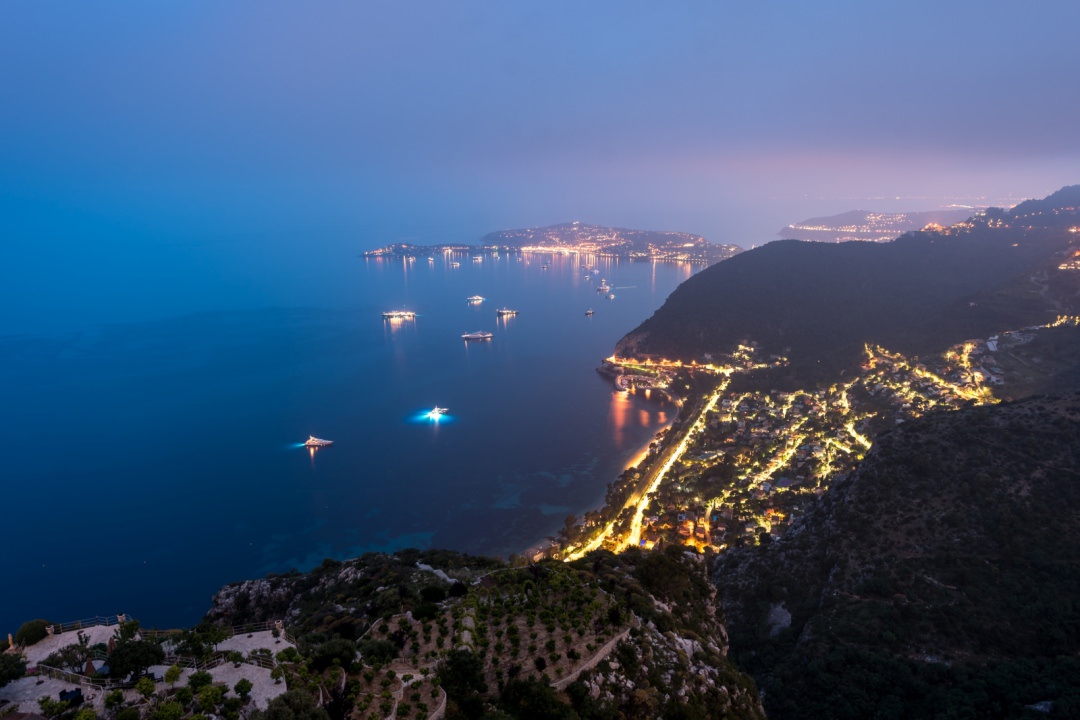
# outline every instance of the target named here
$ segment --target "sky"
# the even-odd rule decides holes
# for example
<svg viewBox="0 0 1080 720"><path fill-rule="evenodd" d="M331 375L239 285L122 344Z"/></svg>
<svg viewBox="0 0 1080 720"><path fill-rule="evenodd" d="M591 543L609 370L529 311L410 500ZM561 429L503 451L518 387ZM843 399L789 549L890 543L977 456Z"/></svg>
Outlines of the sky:
<svg viewBox="0 0 1080 720"><path fill-rule="evenodd" d="M264 243L287 252L353 252L393 242L471 241L492 230L572 221L686 232L748 247L772 240L786 223L852 209L905 211L1040 196L1080 180L1079 2L948 2L402 2L17 2L0 3L0 244L9 261L0 272L0 323L16 324L11 304L58 286L96 292L121 284L152 293L146 270L186 268L188 279L233 270L243 261L228 243ZM102 282L85 286L88 271Z"/></svg>

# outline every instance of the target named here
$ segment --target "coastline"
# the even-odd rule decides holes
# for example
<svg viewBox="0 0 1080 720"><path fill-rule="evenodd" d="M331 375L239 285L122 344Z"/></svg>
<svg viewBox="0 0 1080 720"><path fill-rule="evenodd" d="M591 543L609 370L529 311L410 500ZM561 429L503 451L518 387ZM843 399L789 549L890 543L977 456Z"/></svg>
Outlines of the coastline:
<svg viewBox="0 0 1080 720"><path fill-rule="evenodd" d="M657 441L657 435L668 431L680 417L677 409L670 418L656 428L650 437L623 465L620 475L629 469L640 466L648 457L650 453L650 446ZM517 556L531 562L536 562L546 557L553 547L554 541L550 534L528 546L519 553L513 553L510 557ZM582 518L586 512L603 510L607 505L602 499L598 505L594 504L580 510ZM673 400L668 393L664 392L665 402L678 406ZM663 440L659 448L663 447ZM619 475L612 479L617 480Z"/></svg>

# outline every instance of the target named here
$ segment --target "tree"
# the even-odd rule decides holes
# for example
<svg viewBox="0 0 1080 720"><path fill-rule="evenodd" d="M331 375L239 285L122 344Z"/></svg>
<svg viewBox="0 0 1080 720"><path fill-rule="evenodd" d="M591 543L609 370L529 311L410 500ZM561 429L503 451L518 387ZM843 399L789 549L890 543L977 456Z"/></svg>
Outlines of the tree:
<svg viewBox="0 0 1080 720"><path fill-rule="evenodd" d="M88 706L84 706L77 711L72 719L73 720L97 720L97 715L93 707Z"/></svg>
<svg viewBox="0 0 1080 720"><path fill-rule="evenodd" d="M47 696L43 696L37 701L43 715L47 718L55 718L62 714L69 707L69 701L64 701L54 700Z"/></svg>
<svg viewBox="0 0 1080 720"><path fill-rule="evenodd" d="M117 689L106 694L104 700L104 706L106 710L111 710L120 706L124 703L124 699L123 690Z"/></svg>
<svg viewBox="0 0 1080 720"><path fill-rule="evenodd" d="M154 694L156 687L154 681L148 677L144 676L139 679L135 685L135 689L137 693L147 700Z"/></svg>
<svg viewBox="0 0 1080 720"><path fill-rule="evenodd" d="M192 674L188 680L188 685L192 690L196 692L209 685L213 682L213 678L208 672L200 671Z"/></svg>
<svg viewBox="0 0 1080 720"><path fill-rule="evenodd" d="M114 633L117 642L132 641L137 639L140 624L138 620L133 620L120 623L117 629Z"/></svg>
<svg viewBox="0 0 1080 720"><path fill-rule="evenodd" d="M340 638L335 638L316 646L311 653L310 665L315 671L320 672L333 665L339 665L346 668L356 659L357 645L351 640Z"/></svg>
<svg viewBox="0 0 1080 720"><path fill-rule="evenodd" d="M155 710L152 716L152 720L180 720L184 713L184 708L179 702L168 702L163 704Z"/></svg>
<svg viewBox="0 0 1080 720"><path fill-rule="evenodd" d="M253 688L253 684L248 678L241 678L234 686L234 690L241 699L246 699Z"/></svg>
<svg viewBox="0 0 1080 720"><path fill-rule="evenodd" d="M571 717L571 708L562 701L550 684L534 678L516 679L509 681L500 696L501 706L511 715L522 720L554 720Z"/></svg>
<svg viewBox="0 0 1080 720"><path fill-rule="evenodd" d="M12 681L22 677L25 673L27 665L26 661L20 655L5 653L0 655L0 688Z"/></svg>
<svg viewBox="0 0 1080 720"><path fill-rule="evenodd" d="M202 688L197 695L199 708L200 712L206 713L214 709L221 703L225 690L221 685L209 685Z"/></svg>
<svg viewBox="0 0 1080 720"><path fill-rule="evenodd" d="M164 651L158 644L148 641L129 639L124 639L117 642L116 646L108 658L111 675L121 679L144 673L151 665L160 664L164 661Z"/></svg>
<svg viewBox="0 0 1080 720"><path fill-rule="evenodd" d="M265 711L255 711L250 716L251 720L330 720L329 715L324 708L318 707L310 696L298 690L289 690L270 701Z"/></svg>
<svg viewBox="0 0 1080 720"><path fill-rule="evenodd" d="M182 670L179 665L174 664L165 671L164 679L172 688L180 678L182 673Z"/></svg>
<svg viewBox="0 0 1080 720"><path fill-rule="evenodd" d="M82 673L88 660L92 655L92 651L86 646L82 644L70 644L52 653L42 661L44 665L67 670L76 673Z"/></svg>
<svg viewBox="0 0 1080 720"><path fill-rule="evenodd" d="M23 623L15 634L14 639L15 644L25 647L31 646L48 636L46 628L49 623L43 619L36 619Z"/></svg>

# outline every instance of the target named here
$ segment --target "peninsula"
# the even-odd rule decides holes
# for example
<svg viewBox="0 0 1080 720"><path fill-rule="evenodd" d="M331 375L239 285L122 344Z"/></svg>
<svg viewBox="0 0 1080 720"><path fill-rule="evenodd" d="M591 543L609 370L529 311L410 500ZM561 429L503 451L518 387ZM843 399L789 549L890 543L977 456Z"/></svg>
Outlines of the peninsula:
<svg viewBox="0 0 1080 720"><path fill-rule="evenodd" d="M393 244L364 253L366 257L392 256L413 257L441 252L515 252L545 254L575 254L659 261L674 261L710 265L739 253L743 249L735 245L713 243L698 235L671 231L648 231L609 227L574 222L543 227L505 230L486 234L476 245L454 244L442 244L426 246L403 243Z"/></svg>

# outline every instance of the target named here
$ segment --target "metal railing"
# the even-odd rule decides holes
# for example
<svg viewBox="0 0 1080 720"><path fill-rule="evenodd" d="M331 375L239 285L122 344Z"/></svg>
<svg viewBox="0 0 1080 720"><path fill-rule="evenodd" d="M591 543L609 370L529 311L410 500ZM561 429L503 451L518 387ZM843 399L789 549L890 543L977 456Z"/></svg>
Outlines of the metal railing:
<svg viewBox="0 0 1080 720"><path fill-rule="evenodd" d="M245 655L239 660L235 660L237 651L218 651L202 659L181 655L166 655L162 664L179 666L197 671L207 671L229 662L238 662L272 670L277 664L273 654L258 653ZM133 686L138 678L133 678L127 681L99 679L47 665L40 664L28 669L27 674L43 675L86 687L93 687L103 690ZM108 626L131 620L128 616L98 616L93 618L52 625L54 635L100 625ZM280 621L266 621L229 627L233 636L280 629L280 636L293 646L297 645L296 638L286 631ZM160 630L139 628L139 634L145 638L156 638L169 637L179 634L183 630ZM98 660L106 659L108 655L95 651L91 657Z"/></svg>
<svg viewBox="0 0 1080 720"><path fill-rule="evenodd" d="M53 628L53 634L60 634L100 625L106 626L119 624L121 615L114 615L112 616L97 616L90 618L63 623L55 623L49 626L47 626Z"/></svg>

